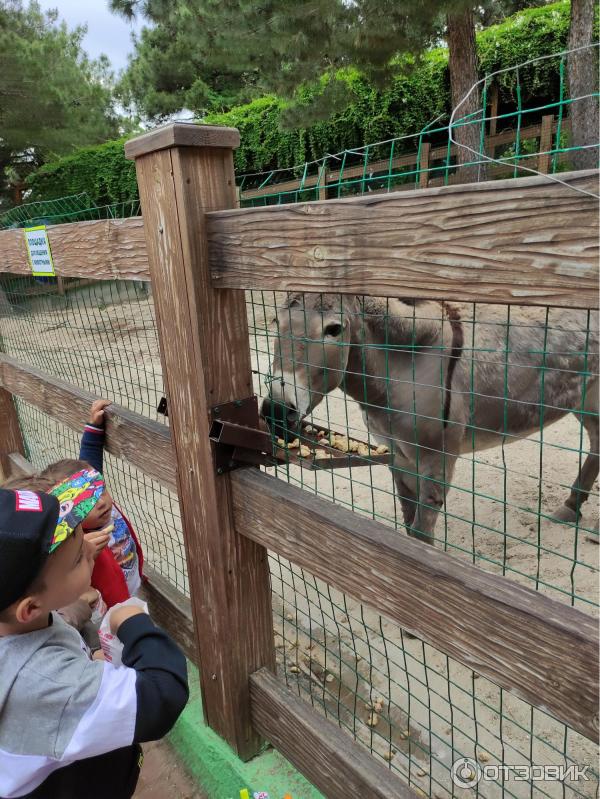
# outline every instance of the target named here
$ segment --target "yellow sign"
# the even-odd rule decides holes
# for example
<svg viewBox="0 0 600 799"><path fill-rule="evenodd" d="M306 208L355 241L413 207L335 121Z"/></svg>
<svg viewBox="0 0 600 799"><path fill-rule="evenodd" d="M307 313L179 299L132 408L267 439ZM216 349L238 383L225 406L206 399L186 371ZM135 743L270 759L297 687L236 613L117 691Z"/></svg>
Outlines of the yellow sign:
<svg viewBox="0 0 600 799"><path fill-rule="evenodd" d="M33 276L55 276L54 266L51 253L46 227L43 225L24 229L25 239L29 259L32 269Z"/></svg>

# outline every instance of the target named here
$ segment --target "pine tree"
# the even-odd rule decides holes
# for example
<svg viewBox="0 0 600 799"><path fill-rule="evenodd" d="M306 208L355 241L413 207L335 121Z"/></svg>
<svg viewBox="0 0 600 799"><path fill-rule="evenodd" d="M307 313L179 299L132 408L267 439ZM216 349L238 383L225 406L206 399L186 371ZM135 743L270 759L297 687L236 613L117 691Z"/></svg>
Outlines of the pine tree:
<svg viewBox="0 0 600 799"><path fill-rule="evenodd" d="M70 32L64 23L59 23L56 12L42 13L37 3L31 2L26 8L20 0L0 1L0 195L12 193L12 202L19 202L24 177L48 157L66 153L78 146L100 142L118 133L118 123L112 108L111 76L107 59L91 61L82 50L81 43L86 30L80 27Z"/></svg>
<svg viewBox="0 0 600 799"><path fill-rule="evenodd" d="M113 10L128 15L143 13L155 24L154 32L177 19L179 24L169 30L173 40L186 41L194 51L194 60L203 66L197 78L201 90L194 93L191 73L184 79L180 73L188 67L176 64L167 47L161 69L162 81L150 86L148 76L162 57L151 51L148 40L140 45L129 72L130 97L139 99L147 112L170 112L182 101L201 115L208 107L205 103L211 91L226 106L229 99L215 83L215 76L230 80L239 97L261 92L273 92L289 101L286 119L289 126L302 127L340 111L352 100L350 74L357 70L382 89L409 63L418 63L419 55L433 43L446 39L449 49L449 67L452 102L457 118L471 118L472 124L456 124L452 135L458 143L458 164L464 164L477 159L480 137L479 114L481 101L475 39L476 25L494 21L523 7L543 4L544 0L483 0L477 7L467 0L346 0L173 0L110 0ZM484 165L461 168L459 177L464 181L485 177ZM591 0L573 0L580 4L591 4ZM412 58L398 58L405 53Z"/></svg>

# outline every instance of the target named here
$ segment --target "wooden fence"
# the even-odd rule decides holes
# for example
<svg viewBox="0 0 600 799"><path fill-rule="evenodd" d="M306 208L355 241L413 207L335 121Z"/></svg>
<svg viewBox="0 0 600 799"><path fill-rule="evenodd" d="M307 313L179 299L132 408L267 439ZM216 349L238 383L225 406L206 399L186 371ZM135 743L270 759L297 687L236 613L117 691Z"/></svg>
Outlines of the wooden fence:
<svg viewBox="0 0 600 799"><path fill-rule="evenodd" d="M152 611L200 667L205 719L244 759L257 754L265 738L273 743L328 797L363 795L385 798L416 796L394 773L277 681L267 551L274 552L376 610L415 635L591 739L598 739L598 630L594 618L498 575L491 574L252 468L217 475L209 445L209 412L217 405L247 397L253 392L244 289L297 290L589 308L598 308L597 203L592 198L540 177L268 208L234 210L236 199L232 152L238 142L237 130L177 124L132 140L125 151L136 163L143 218L57 225L48 231L57 273L63 277L151 280L169 405L170 428L113 405L107 415L107 448L179 494L191 595L188 601L162 578L152 573L149 591ZM81 429L92 397L87 392L0 354L0 468L6 474L23 470L23 444L12 397L19 397L76 430ZM28 273L22 231L0 232L1 272ZM573 187L595 188L597 172L561 175Z"/></svg>
<svg viewBox="0 0 600 799"><path fill-rule="evenodd" d="M417 150L390 158L368 161L365 154L363 163L331 169L331 162L324 162L317 174L281 181L271 180L259 187L239 191L239 201L253 201L269 197L313 190L320 200L336 197L340 186L346 182L378 179L382 180L390 176L400 176L405 171L414 176L413 180L395 190L410 190L417 184L419 188L435 187L460 182L461 178L456 172L457 144L432 146L426 139ZM544 115L539 123L525 126L517 130L512 128L496 132L497 105L489 110L492 116L488 133L483 140L483 152L489 158L495 158L499 149L516 144L518 139L522 147L524 142L537 141L537 149L515 161L525 167L543 173L550 172L554 156L561 163L568 159L568 153L552 154L556 147L555 141L559 125L554 115ZM502 163L488 163L486 167L489 179L512 177L516 166L509 161ZM570 130L570 120L564 119L560 127L566 135ZM451 160L450 173L446 182L446 161ZM386 189L375 189L374 194Z"/></svg>

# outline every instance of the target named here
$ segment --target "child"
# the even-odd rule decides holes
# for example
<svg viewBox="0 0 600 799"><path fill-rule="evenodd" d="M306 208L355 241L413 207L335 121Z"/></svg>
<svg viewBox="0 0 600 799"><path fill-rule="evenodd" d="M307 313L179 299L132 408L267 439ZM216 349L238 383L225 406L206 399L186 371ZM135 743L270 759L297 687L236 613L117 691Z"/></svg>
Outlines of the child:
<svg viewBox="0 0 600 799"><path fill-rule="evenodd" d="M100 592L104 601L109 608L137 594L142 581L143 554L140 544L130 523L119 508L115 504L105 487L93 510L85 521L83 528L89 541L95 545L96 558L91 585ZM104 420L104 409L110 404L110 400L98 400L92 404L88 423L85 428L80 446L80 460L64 460L50 466L38 476L50 486L59 483L65 476L90 466L103 474Z"/></svg>
<svg viewBox="0 0 600 799"><path fill-rule="evenodd" d="M26 490L0 490L0 740L0 796L4 799L19 797L30 799L130 799L134 792L141 762L140 742L158 739L167 733L185 706L188 696L186 661L179 649L139 608L125 607L112 611L111 630L124 643L121 668L100 660L92 660L79 634L52 611L75 601L87 589L93 566L93 547L83 534L82 523L96 505L104 483L97 472L90 470L75 480L67 480L49 495Z"/></svg>
<svg viewBox="0 0 600 799"><path fill-rule="evenodd" d="M74 627L86 637L86 642L99 646L97 638L97 625L91 624L92 613L100 598L99 591L89 586L85 592L74 602L65 607L60 607L57 611L68 624ZM0 487L4 489L17 489L42 493L46 493L53 488L52 484L36 475L11 478L3 483Z"/></svg>

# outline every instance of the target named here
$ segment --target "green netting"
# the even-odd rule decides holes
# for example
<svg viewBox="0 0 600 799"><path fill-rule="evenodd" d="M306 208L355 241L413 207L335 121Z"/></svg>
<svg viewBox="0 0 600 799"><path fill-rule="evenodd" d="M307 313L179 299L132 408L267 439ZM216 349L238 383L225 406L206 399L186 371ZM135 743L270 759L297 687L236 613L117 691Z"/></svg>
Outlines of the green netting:
<svg viewBox="0 0 600 799"><path fill-rule="evenodd" d="M574 493L573 520L555 521L554 514L569 495L576 473L584 466L589 482L598 452L586 433L597 431L598 314L549 308L504 307L469 303L459 307L462 344L457 353L452 305L343 296L288 295L254 291L246 295L256 394L272 401L266 413L276 437L310 446L302 468L293 449L282 448L288 460L272 471L277 477L405 533L405 511L411 532L420 532L429 511L438 511L432 534L436 548L592 614L598 612L597 484L590 485L587 503L581 490ZM598 787L597 751L590 741L401 629L393 623L280 557L270 556L278 669L288 684L422 793L436 797L464 795L451 781L451 765L459 756L508 767L493 781L478 783L480 796L596 796ZM127 281L63 281L6 275L0 277L0 350L155 420L163 385L152 298L146 284ZM447 130L436 121L420 134L338 154L293 169L239 178L243 204L269 204L445 184L461 179ZM477 124L488 158L473 158L483 177L509 177L540 166L540 118L553 114L551 146L542 153L551 173L571 168L567 100L564 95L542 108L489 109L487 83L482 94L486 113L454 124ZM107 474L111 490L139 531L149 563L186 594L187 581L177 498L128 464L108 456ZM18 412L31 459L39 467L77 452L79 435L20 401ZM0 220L3 227L139 214L138 202L95 209L81 196L18 209ZM297 430L298 419L287 414L307 411L305 424L341 434L340 452L357 441L352 468L331 470L313 451L315 431ZM589 765L590 781L540 782L515 780L514 766L532 765ZM491 116L503 141L489 151ZM515 91L528 72L521 67Z"/></svg>
<svg viewBox="0 0 600 799"><path fill-rule="evenodd" d="M274 470L279 478L405 532L404 503L409 515L439 511L433 533L436 547L589 613L598 614L597 482L598 422L597 407L598 315L583 311L470 304L457 305L463 342L453 378L447 426L443 426L449 361L453 361L451 309L440 303L402 303L386 298L296 295L254 291L247 297L256 391L270 402L264 412L289 461ZM480 764L506 766L493 781L477 784L480 796L598 795L597 749L591 742L421 641L413 639L392 623L285 560L273 556L271 565L279 664L287 683L426 795L439 797L463 793L451 781L451 765L458 757L470 757ZM289 169L239 177L238 184L242 206L270 205L447 184L462 180L448 128L437 121L419 134L333 155ZM571 146L564 78L566 55L560 57L560 97L543 107L523 108L520 82L527 79L526 67L513 74L517 108L491 113L487 80L482 87L483 110L473 119L457 119L452 126L478 125L480 149L465 166L478 166L480 180L526 175L539 169L555 174L571 169L576 148ZM590 764L590 781L554 783L515 779L515 766ZM324 460L358 446L351 468L331 470ZM314 445L316 430L336 431L341 452ZM589 499L571 487L582 466ZM552 116L550 142L541 143L543 116ZM558 521L556 513L571 496L572 518ZM388 445L391 469L382 464L375 447ZM346 323L352 332L350 347L344 340ZM308 411L299 430L296 412Z"/></svg>
<svg viewBox="0 0 600 799"><path fill-rule="evenodd" d="M437 303L414 304L360 297L351 302L340 295L281 295L252 291L248 304L256 386L269 403L264 412L277 439L309 448L300 466L296 447L284 449L290 460L275 469L277 477L404 532L403 500L433 511L430 489L450 487L433 532L437 548L593 614L598 608L597 488L592 472L588 504L577 491L574 507L583 514L568 522L552 518L568 496L581 464L589 457L593 468L598 437L597 392L598 362L597 313L469 304L460 307L464 344L452 381L452 398L446 434L443 425L448 364L453 357L448 309ZM487 764L595 763L595 745L440 652L409 637L394 624L284 560L273 557L272 569L279 661L289 683L428 795L454 793L449 770L455 758L466 756ZM515 782L509 779L478 787L483 796L571 793L592 796L597 783L558 786ZM352 452L354 467L331 470L314 446L314 429L336 431L341 452L326 446L320 451L339 456L355 441L369 447L368 453ZM455 452L452 425L460 430L462 444L453 474L448 473ZM384 443L389 449L391 468L379 462L375 447ZM440 453L449 453L432 476L428 466ZM299 430L295 412L289 422L289 411L299 411L308 427ZM376 727L369 726L374 707L379 708ZM579 419L594 436L592 447ZM482 438L496 448L479 450ZM412 482L418 496L404 494ZM417 445L412 460L405 456ZM365 581L371 566L365 562Z"/></svg>
<svg viewBox="0 0 600 799"><path fill-rule="evenodd" d="M120 218L136 216L141 214L139 199L135 198L129 201L117 203L110 205L96 206L86 192L77 195L28 203L13 208L0 215L0 229L41 225L52 225L80 221Z"/></svg>

